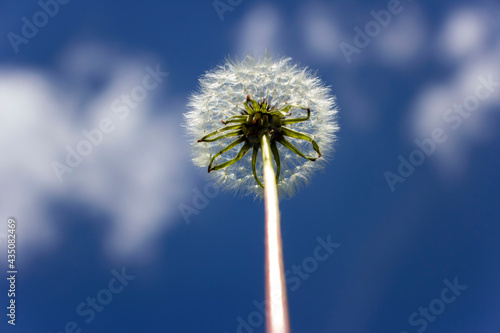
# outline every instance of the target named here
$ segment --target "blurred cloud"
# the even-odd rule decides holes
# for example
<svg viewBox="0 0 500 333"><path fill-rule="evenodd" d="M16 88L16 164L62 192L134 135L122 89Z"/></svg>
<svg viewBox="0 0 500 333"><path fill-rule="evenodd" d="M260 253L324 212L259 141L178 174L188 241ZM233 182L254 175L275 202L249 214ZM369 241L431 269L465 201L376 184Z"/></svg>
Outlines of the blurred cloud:
<svg viewBox="0 0 500 333"><path fill-rule="evenodd" d="M449 15L439 36L438 40L439 50L441 54L448 58L457 59L481 51L486 40L489 29L488 28L489 23L488 18L477 9L471 8L462 8L456 10Z"/></svg>
<svg viewBox="0 0 500 333"><path fill-rule="evenodd" d="M256 55L264 53L267 48L273 54L281 51L283 46L282 43L284 36L280 35L283 30L280 14L276 8L269 4L259 4L250 10L244 17L238 28L236 48L236 53L242 58L249 53Z"/></svg>
<svg viewBox="0 0 500 333"><path fill-rule="evenodd" d="M61 236L47 207L54 202L69 200L94 207L111 217L111 223L104 247L110 257L141 256L147 251L154 235L173 225L176 203L182 199L187 188L184 170L188 162L188 152L184 152L180 125L182 107L178 104L165 105L157 98L164 89L163 83L134 108L126 119L121 120L111 112L112 102L142 82L146 66L156 67L152 58L127 56L101 45L79 44L71 46L61 58L61 71L45 71L24 67L0 67L0 147L3 161L0 165L0 208L4 216L12 216L18 219L18 232L22 240L19 245L30 258L37 252L55 245ZM80 131L96 129L103 118L111 118L116 129L104 137L72 172L63 174L63 182L59 182L51 165L54 160L64 164L67 152L66 146L74 147L85 138ZM170 113L155 113L156 110L165 110Z"/></svg>
<svg viewBox="0 0 500 333"><path fill-rule="evenodd" d="M376 44L376 50L382 61L388 64L393 65L410 64L414 66L414 62L418 57L422 57L425 50L424 46L427 40L427 21L423 12L417 7L406 8L400 15L394 15L386 31L382 32Z"/></svg>
<svg viewBox="0 0 500 333"><path fill-rule="evenodd" d="M299 24L303 33L303 40L305 44L305 48L321 61L330 62L332 60L346 62L340 50L339 45L343 39L337 26L335 17L325 5L316 3L309 3L302 6L299 10Z"/></svg>
<svg viewBox="0 0 500 333"><path fill-rule="evenodd" d="M493 111L500 106L500 88L496 88L494 92L485 100L481 100L477 110L472 112L470 116L463 119L459 127L451 130L443 118L444 113L458 103L463 103L466 98L475 94L475 90L479 83L479 76L486 78L491 76L494 82L500 82L500 43L495 44L483 45L487 31L498 31L498 23L485 25L492 22L486 18L478 16L472 11L463 9L449 14L447 22L438 34L439 45L444 45L448 56L453 56L457 61L456 68L447 79L428 83L422 87L413 104L413 111L408 120L410 130L408 132L412 139L417 138L429 137L431 130L439 127L445 129L448 139L438 146L435 163L437 169L443 179L456 179L464 174L467 168L467 164L474 147L481 142L487 142L497 134L498 128L492 120L494 115ZM436 57L441 57L441 53L437 52Z"/></svg>

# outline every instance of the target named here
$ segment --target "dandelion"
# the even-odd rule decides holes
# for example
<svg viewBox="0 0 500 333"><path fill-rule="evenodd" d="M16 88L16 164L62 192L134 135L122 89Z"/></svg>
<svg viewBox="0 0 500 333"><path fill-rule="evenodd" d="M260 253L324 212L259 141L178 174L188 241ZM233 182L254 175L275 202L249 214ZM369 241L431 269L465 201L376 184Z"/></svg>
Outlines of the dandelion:
<svg viewBox="0 0 500 333"><path fill-rule="evenodd" d="M283 58L275 61L267 54L259 59L248 55L242 62L229 61L201 77L199 92L192 95L188 104L189 111L186 115L186 127L193 146L193 160L196 165L208 168L208 172L222 188L234 190L246 194L263 195L263 171L259 152L262 135L268 135L275 167L278 190L280 197L292 197L302 185L306 185L314 172L323 167L325 160L332 151L335 135L338 128L335 118L337 111L335 100L330 91L311 71L292 63L291 58Z"/></svg>
<svg viewBox="0 0 500 333"><path fill-rule="evenodd" d="M302 185L307 184L313 172L322 167L326 156L330 155L338 128L335 118L337 111L334 98L329 89L309 70L292 63L291 58L284 58L274 61L268 53L259 59L248 55L243 61L228 61L201 77L199 91L191 96L188 105L189 111L185 114L187 131L192 142L193 160L195 164L206 168L220 186L224 188L265 197L266 225L266 320L268 333L290 333L280 225L279 197L292 197Z"/></svg>

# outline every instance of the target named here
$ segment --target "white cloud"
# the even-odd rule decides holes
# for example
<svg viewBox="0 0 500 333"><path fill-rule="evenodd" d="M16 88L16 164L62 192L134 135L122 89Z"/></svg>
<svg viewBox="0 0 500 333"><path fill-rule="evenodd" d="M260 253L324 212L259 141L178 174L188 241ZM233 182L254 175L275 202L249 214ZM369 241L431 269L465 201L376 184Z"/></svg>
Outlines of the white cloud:
<svg viewBox="0 0 500 333"><path fill-rule="evenodd" d="M276 8L268 4L260 4L247 13L240 24L236 38L237 41L236 52L238 56L243 57L250 52L256 55L264 53L267 48L272 53L278 53L283 48L283 35L279 35L283 31L282 26L281 18Z"/></svg>
<svg viewBox="0 0 500 333"><path fill-rule="evenodd" d="M305 49L310 52L319 59L323 61L333 61L333 60L345 62L344 56L341 52L339 45L342 41L342 37L339 29L336 24L336 19L329 8L315 3L309 3L302 6L299 10L299 16L298 24L302 27L303 35L303 41L305 45Z"/></svg>
<svg viewBox="0 0 500 333"><path fill-rule="evenodd" d="M475 89L480 83L478 77L488 78L491 74L494 82L500 82L500 65L498 61L500 54L500 46L483 52L459 62L459 66L454 74L447 80L428 84L421 89L417 96L413 105L413 112L408 120L410 139L429 137L431 132L434 128L443 128L448 136L447 140L440 144L432 158L442 178L455 179L463 175L467 168L468 162L474 147L479 143L488 141L498 133L498 127L491 123L492 113L500 107L500 90L499 86L487 100L481 100L476 111L471 112L470 116L462 119L461 123L456 129L452 129L450 123L444 122L443 115L446 110L453 107L457 103L463 103L464 99L475 94Z"/></svg>
<svg viewBox="0 0 500 333"><path fill-rule="evenodd" d="M476 53L481 51L486 41L490 23L487 15L484 15L476 9L468 8L470 9L462 8L450 14L438 38L438 51L448 58L459 58Z"/></svg>
<svg viewBox="0 0 500 333"><path fill-rule="evenodd" d="M417 7L412 7L404 10L399 16L394 15L386 31L382 32L379 38L376 42L376 50L381 58L384 62L391 65L410 64L414 64L415 59L422 57L426 49L424 45L427 39L427 25L425 16Z"/></svg>
<svg viewBox="0 0 500 333"><path fill-rule="evenodd" d="M153 236L171 226L179 202L191 187L183 175L188 162L188 156L179 124L182 108L178 104L160 105L157 98L165 87L163 83L135 108L126 119L120 120L111 110L111 103L135 86L142 83L146 66L156 67L152 59L128 57L96 45L78 45L71 48L62 58L62 72L42 71L30 68L16 68L0 67L0 149L2 156L0 167L0 210L5 219L12 216L18 219L19 246L27 249L26 254L31 255L54 244L62 237L47 207L54 202L67 200L87 204L108 214L113 220L105 247L110 258L144 254ZM98 128L100 120L107 117L111 118L115 127L114 132L104 135L103 139L73 172L64 174L63 182L59 182L51 166L53 160L64 163L67 145L74 148L84 137L80 131ZM157 109L168 110L168 114L154 114Z"/></svg>

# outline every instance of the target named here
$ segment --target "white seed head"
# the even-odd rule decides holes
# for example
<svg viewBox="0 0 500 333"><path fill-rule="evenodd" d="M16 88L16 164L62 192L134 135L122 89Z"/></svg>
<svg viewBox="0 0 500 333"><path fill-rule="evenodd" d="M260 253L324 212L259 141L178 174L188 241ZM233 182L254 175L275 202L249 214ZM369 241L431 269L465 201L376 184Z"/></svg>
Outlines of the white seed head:
<svg viewBox="0 0 500 333"><path fill-rule="evenodd" d="M258 59L248 55L242 62L228 60L223 64L203 75L200 79L199 91L190 96L185 125L192 148L193 160L197 166L208 167L213 156L238 138L237 136L228 137L212 142L198 142L203 136L230 125L220 123L231 117L245 115L245 104L248 96L259 103L266 101L271 110L281 110L291 105L283 119L302 118L307 116L307 109L310 109L310 119L283 126L289 129L307 134L318 144L322 156L313 162L298 155L279 143L277 145L281 162L281 171L278 184L279 197L292 197L301 186L307 184L313 172L322 167L326 157L332 156L335 134L339 129L336 119L337 109L331 90L312 72L293 63L291 58L272 59L268 53ZM242 159L226 168L210 172L210 174L221 188L228 189L244 194L263 195L262 187L257 184L252 172L252 152L250 151ZM287 137L288 141L306 155L317 157L318 153L310 142L292 137ZM234 158L244 144L243 142L216 158L214 164L219 165ZM258 178L262 180L262 160L259 152L256 169Z"/></svg>

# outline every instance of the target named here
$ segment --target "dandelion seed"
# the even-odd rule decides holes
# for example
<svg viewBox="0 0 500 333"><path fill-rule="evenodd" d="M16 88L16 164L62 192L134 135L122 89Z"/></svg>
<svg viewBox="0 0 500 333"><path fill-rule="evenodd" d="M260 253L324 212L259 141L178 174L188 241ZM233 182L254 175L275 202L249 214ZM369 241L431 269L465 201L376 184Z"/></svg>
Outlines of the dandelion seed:
<svg viewBox="0 0 500 333"><path fill-rule="evenodd" d="M267 54L259 58L248 56L242 61L229 61L200 77L200 90L191 96L188 105L189 111L185 114L187 131L192 142L193 160L196 165L206 167L211 176L224 188L247 194L263 195L263 163L259 152L263 135L268 135L275 170L278 192L281 197L292 197L302 185L307 184L314 172L323 166L326 157L330 156L338 127L335 119L337 111L335 99L330 90L309 70L292 63L291 58L282 58L275 61Z"/></svg>

